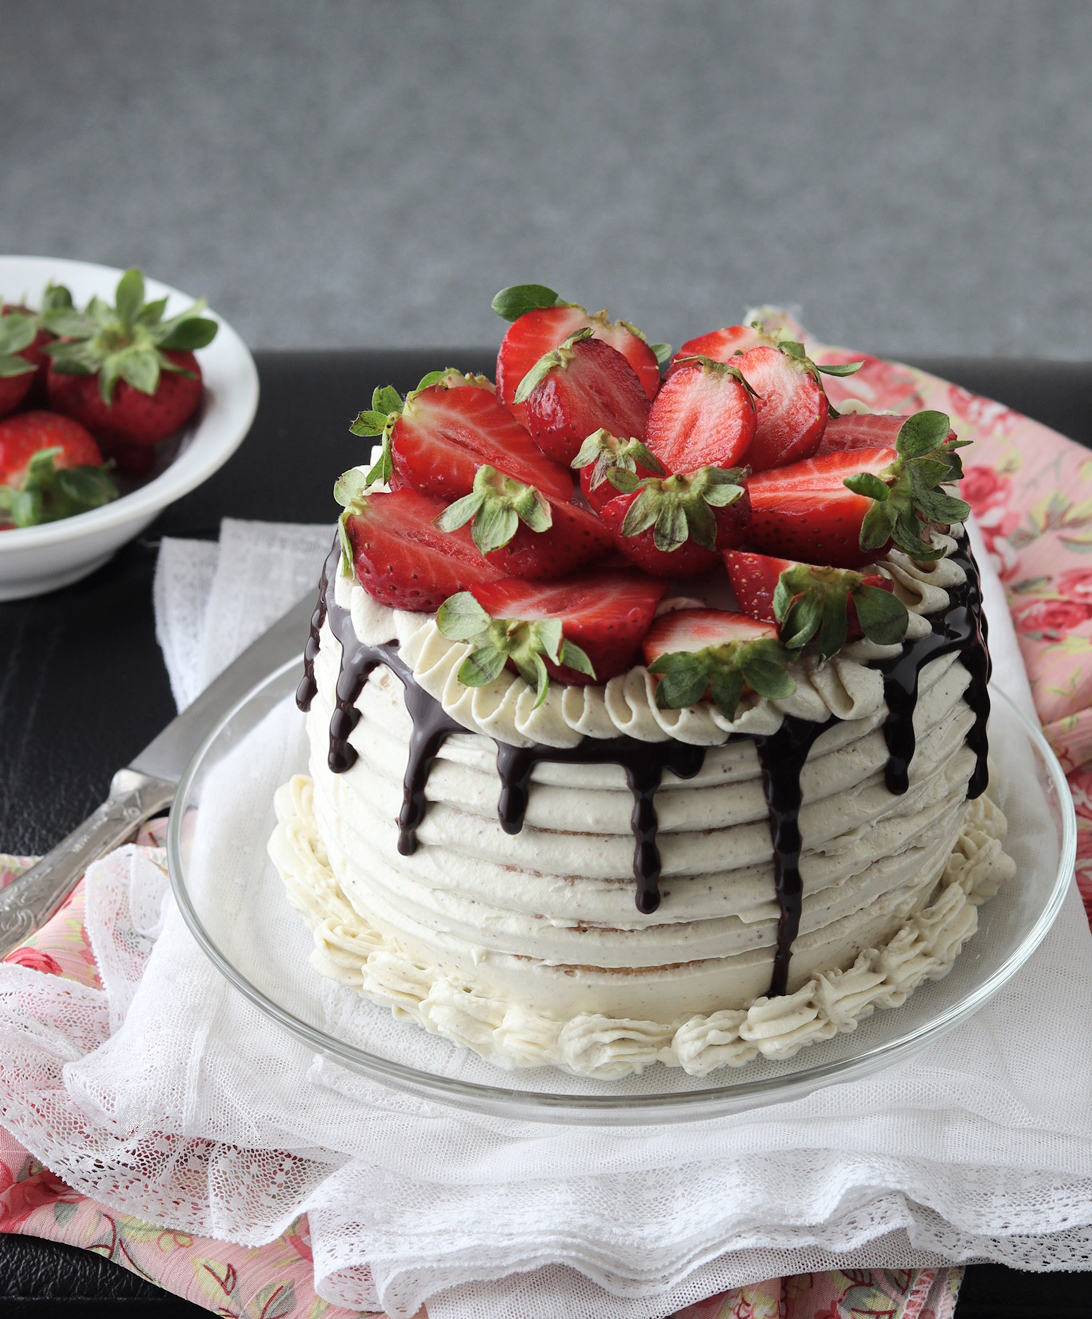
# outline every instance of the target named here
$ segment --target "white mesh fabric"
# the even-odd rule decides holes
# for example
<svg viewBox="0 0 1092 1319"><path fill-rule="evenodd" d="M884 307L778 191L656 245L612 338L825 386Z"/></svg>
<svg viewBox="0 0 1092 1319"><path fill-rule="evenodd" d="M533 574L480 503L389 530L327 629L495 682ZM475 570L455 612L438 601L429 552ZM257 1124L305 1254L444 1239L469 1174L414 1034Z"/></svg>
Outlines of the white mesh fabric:
<svg viewBox="0 0 1092 1319"><path fill-rule="evenodd" d="M676 1127L583 1127L539 1124L467 1114L383 1089L314 1056L233 990L199 951L170 900L158 925L167 883L159 866L125 848L88 872L88 920L105 988L96 992L15 966L0 967L0 1104L5 1124L41 1159L85 1193L149 1220L250 1245L274 1238L304 1209L310 1217L317 1286L333 1302L410 1317L427 1298L431 1319L511 1319L511 1315L612 1319L661 1316L723 1288L780 1274L836 1267L924 1266L989 1258L1024 1268L1081 1268L1092 1244L1092 940L1074 891L1052 933L1025 969L973 1020L898 1067L779 1106ZM271 795L297 751L298 723L283 707L265 722L217 809L202 810L202 842L221 862L265 846ZM223 603L201 620L175 608L160 625L223 638L220 608L239 614L225 581L258 579L267 529L232 525L210 597ZM310 938L295 915L237 894L240 957L275 940L305 960ZM239 647L300 593L305 567L313 577L329 532L321 530L283 579L282 599L267 580L259 621L227 620ZM999 669L1013 668L1014 639L995 612L991 636ZM329 1011L354 1015L345 991L329 986ZM192 689L191 675L171 674L177 692ZM186 599L165 579L160 597Z"/></svg>

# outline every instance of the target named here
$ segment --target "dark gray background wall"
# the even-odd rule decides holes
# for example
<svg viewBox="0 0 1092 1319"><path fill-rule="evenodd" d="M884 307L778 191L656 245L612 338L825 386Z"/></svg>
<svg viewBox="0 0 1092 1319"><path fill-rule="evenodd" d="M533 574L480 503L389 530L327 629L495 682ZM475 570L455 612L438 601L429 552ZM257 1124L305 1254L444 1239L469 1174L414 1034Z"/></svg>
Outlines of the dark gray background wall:
<svg viewBox="0 0 1092 1319"><path fill-rule="evenodd" d="M302 0L0 0L0 249L134 265L211 301L254 346L491 344L500 332L488 301L502 284L537 280L592 308L604 305L672 343L734 320L759 301L794 305L817 335L859 347L918 355L952 353L1092 357L1092 5L1076 0Z"/></svg>

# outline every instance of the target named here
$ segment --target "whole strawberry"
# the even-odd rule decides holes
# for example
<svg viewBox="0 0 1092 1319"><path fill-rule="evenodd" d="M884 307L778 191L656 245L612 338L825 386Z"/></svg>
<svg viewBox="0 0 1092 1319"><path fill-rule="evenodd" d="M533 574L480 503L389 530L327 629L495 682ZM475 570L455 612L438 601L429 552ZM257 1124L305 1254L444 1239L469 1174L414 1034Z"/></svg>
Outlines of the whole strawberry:
<svg viewBox="0 0 1092 1319"><path fill-rule="evenodd" d="M135 458L131 449L157 444L179 430L196 411L202 396L201 370L192 352L209 344L217 332L216 322L201 315L205 305L202 300L173 317L164 320L166 297L146 303L144 280L140 270L130 269L119 279L113 306L95 296L82 312L70 306L55 307L42 313L41 322L60 339L46 348L51 359L48 380L50 406L84 424L124 467Z"/></svg>
<svg viewBox="0 0 1092 1319"><path fill-rule="evenodd" d="M44 411L29 411L0 420L0 529L27 527L63 518L101 506L117 497L117 487L103 465L103 457L91 433L70 418Z"/></svg>

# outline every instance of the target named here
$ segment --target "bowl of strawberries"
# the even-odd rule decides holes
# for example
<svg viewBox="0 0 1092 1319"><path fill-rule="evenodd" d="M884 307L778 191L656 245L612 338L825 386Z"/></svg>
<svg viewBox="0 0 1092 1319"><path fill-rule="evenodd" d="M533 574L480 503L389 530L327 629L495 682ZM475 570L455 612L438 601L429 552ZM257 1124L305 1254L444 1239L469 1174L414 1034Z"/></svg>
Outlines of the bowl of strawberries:
<svg viewBox="0 0 1092 1319"><path fill-rule="evenodd" d="M150 523L160 511L207 479L230 457L246 435L258 405L258 376L252 357L237 333L202 302L130 270L54 258L0 255L0 600L23 598L65 586L93 572Z"/></svg>

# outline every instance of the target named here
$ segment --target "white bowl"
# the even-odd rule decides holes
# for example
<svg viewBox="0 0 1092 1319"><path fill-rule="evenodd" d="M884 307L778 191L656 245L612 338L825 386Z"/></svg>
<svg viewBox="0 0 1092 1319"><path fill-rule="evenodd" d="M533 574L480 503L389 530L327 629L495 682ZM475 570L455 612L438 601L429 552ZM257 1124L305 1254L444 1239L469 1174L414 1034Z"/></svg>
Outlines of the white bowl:
<svg viewBox="0 0 1092 1319"><path fill-rule="evenodd" d="M187 427L171 465L145 485L109 504L62 520L33 527L0 531L0 601L37 595L77 581L105 563L119 547L140 533L164 508L199 485L224 464L246 436L257 408L259 389L255 362L240 337L221 317L207 312L221 327L212 343L197 353L202 369L205 394L196 418ZM78 306L97 293L111 301L122 270L59 258L0 256L0 295L6 303L23 302L36 308L49 280L68 286ZM196 299L148 278L146 285L148 298L168 296L167 316L177 313Z"/></svg>

